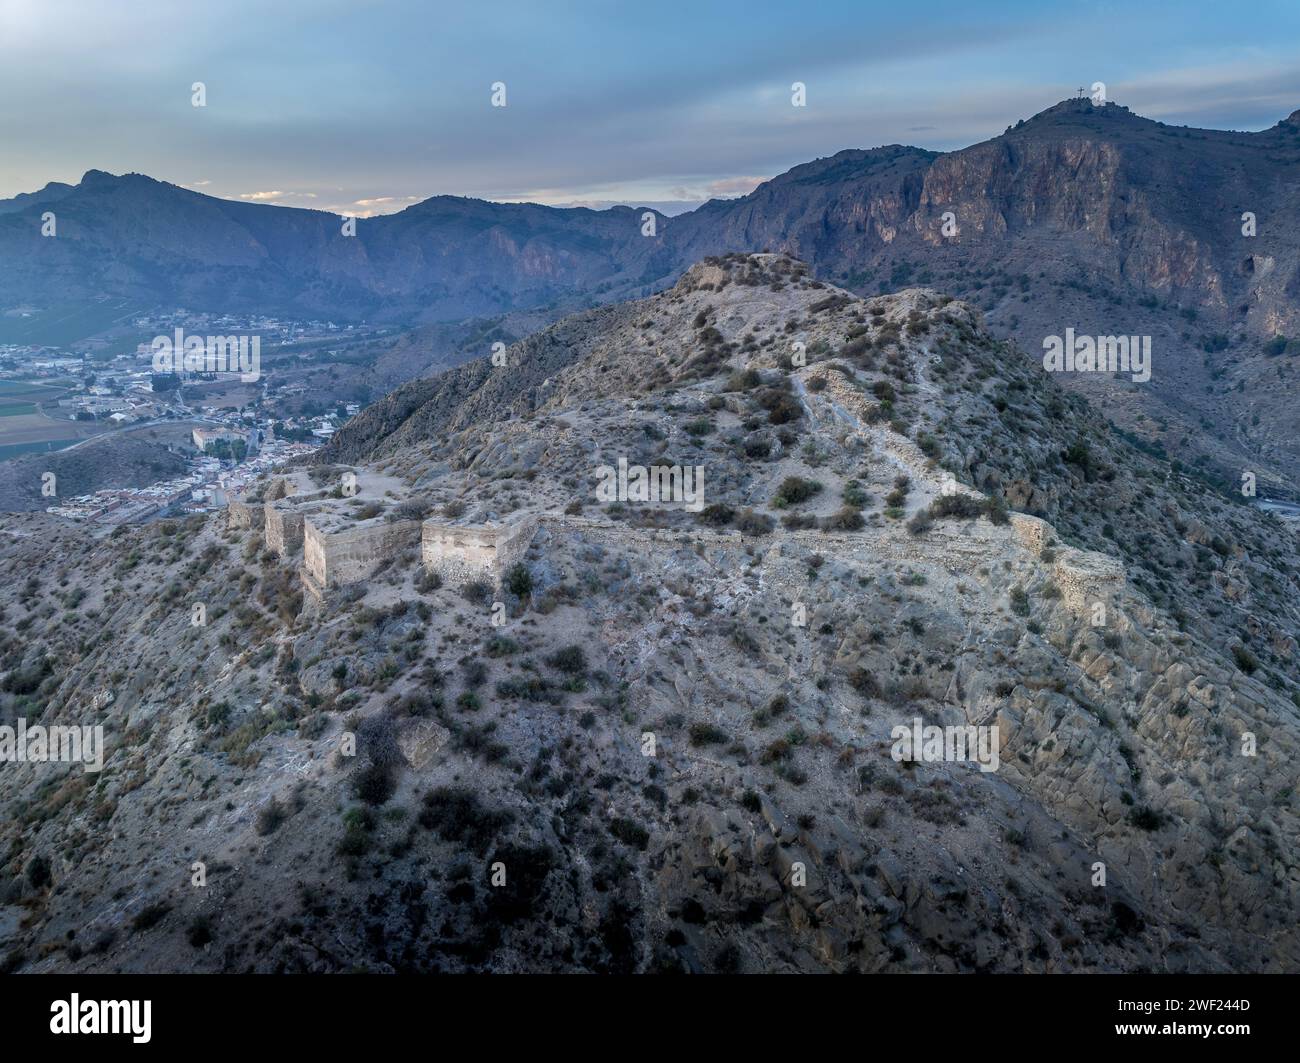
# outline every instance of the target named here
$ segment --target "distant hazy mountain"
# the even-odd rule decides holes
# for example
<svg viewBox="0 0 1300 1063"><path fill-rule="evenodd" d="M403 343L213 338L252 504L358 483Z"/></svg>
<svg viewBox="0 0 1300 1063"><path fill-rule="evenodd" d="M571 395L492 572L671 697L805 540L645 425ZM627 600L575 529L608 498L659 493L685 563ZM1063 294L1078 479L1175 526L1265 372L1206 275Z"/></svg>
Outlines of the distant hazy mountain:
<svg viewBox="0 0 1300 1063"><path fill-rule="evenodd" d="M712 202L673 219L655 215L655 235L643 236L643 210L623 207L600 211L434 197L391 216L358 220L355 237L342 236L337 215L219 200L137 175L117 177L91 170L75 188L57 185L0 205L0 287L7 305L112 295L171 305L419 323L543 307L556 316L592 303L638 297L671 284L687 265L709 254L766 248L799 256L821 277L863 293L927 284L967 299L984 309L994 330L1014 335L1032 356L1068 326L1090 335L1151 334L1155 369L1150 386L1097 377L1078 381L1123 426L1183 459L1209 461L1229 475L1240 466L1292 480L1300 469L1300 436L1290 397L1296 376L1284 341L1300 329L1300 111L1262 133L1241 133L1171 127L1134 115L1122 106L1067 99L989 141L946 154L899 146L847 151L794 168L739 199ZM40 214L55 208L58 239L40 237ZM1245 213L1253 214L1257 236L1242 235Z"/></svg>
<svg viewBox="0 0 1300 1063"><path fill-rule="evenodd" d="M672 219L656 215L656 236L642 236L642 210L623 207L600 211L435 196L394 215L358 220L355 237L343 236L339 216L318 211L221 200L136 174L117 177L92 169L76 187L56 183L0 203L0 277L10 298L68 298L78 291L192 303L200 310L250 306L266 311L325 312L340 318L379 316L425 320L450 319L578 295L626 297L636 286L663 285L703 255L770 245L798 255L821 273L872 288L891 279L879 271L910 256L929 269L986 266L1149 291L1268 332L1298 321L1297 190L1286 178L1300 160L1300 112L1261 134L1181 129L1136 117L1124 108L1069 99L985 143L944 154L897 146L847 151L794 168L739 199L717 200ZM40 214L57 205L58 240L40 239ZM1250 242L1241 235L1241 213L1255 213L1260 235ZM959 234L945 240L941 216L952 210Z"/></svg>
<svg viewBox="0 0 1300 1063"><path fill-rule="evenodd" d="M49 302L108 295L211 311L238 310L353 320L365 318L414 322L457 319L543 304L595 288L636 261L654 256L653 240L638 245L640 220L630 207L598 212L437 196L392 216L357 220L355 236L343 236L340 216L322 212L221 200L136 174L118 177L90 170L76 187L49 185L45 191L0 204L0 283L7 301ZM57 238L41 237L41 214L56 207ZM671 273L666 258L647 280Z"/></svg>
<svg viewBox="0 0 1300 1063"><path fill-rule="evenodd" d="M59 182L50 182L42 189L33 193L21 193L8 200L0 200L0 214L18 212L32 204L40 204L40 210L44 211L74 191L78 187Z"/></svg>

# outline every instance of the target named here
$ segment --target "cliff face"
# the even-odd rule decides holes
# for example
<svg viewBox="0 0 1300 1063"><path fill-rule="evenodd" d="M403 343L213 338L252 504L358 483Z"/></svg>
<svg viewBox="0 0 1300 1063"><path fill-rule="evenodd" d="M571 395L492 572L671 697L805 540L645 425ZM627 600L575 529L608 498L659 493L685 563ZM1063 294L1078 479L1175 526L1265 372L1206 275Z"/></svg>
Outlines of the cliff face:
<svg viewBox="0 0 1300 1063"><path fill-rule="evenodd" d="M1296 326L1297 247L1300 235L1289 222L1299 204L1294 184L1285 178L1300 158L1296 124L1290 120L1257 134L1176 129L1136 117L1119 106L1068 100L990 141L944 155L897 148L841 153L773 180L743 200L707 207L672 223L672 239L693 250L727 251L746 239L802 256L821 275L838 279L864 269L882 275L909 258L919 268L973 271L992 266L1008 274L1028 273L1032 280L1106 282L1120 298L1134 291L1205 311L1217 322L1262 334ZM1241 214L1255 213L1259 236L1243 237ZM943 233L943 213L952 211L956 234Z"/></svg>

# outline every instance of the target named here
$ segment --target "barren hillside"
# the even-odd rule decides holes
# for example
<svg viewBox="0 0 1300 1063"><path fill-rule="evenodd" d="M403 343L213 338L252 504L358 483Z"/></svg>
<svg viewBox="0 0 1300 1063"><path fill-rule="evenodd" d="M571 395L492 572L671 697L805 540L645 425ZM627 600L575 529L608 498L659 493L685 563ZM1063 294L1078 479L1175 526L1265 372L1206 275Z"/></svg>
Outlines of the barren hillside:
<svg viewBox="0 0 1300 1063"><path fill-rule="evenodd" d="M1300 745L1295 532L1130 444L1090 407L986 330L978 310L926 288L863 299L812 278L803 264L779 255L730 255L696 264L666 293L568 318L488 359L407 385L348 424L322 457L219 518L124 529L100 540L39 514L16 517L1 534L0 721L103 723L109 756L98 775L63 765L7 767L0 832L0 942L16 970L582 970L962 971L1295 970L1299 961L1294 760ZM996 728L997 763L896 760L894 728L927 725ZM698 496L669 504L597 497L602 468L697 469Z"/></svg>

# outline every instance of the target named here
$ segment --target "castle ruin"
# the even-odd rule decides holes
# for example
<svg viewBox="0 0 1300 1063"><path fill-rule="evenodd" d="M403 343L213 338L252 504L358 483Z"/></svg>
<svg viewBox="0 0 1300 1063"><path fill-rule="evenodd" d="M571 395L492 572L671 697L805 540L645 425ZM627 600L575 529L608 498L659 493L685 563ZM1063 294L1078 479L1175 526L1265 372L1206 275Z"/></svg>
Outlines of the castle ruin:
<svg viewBox="0 0 1300 1063"><path fill-rule="evenodd" d="M322 600L329 589L369 578L382 560L394 558L409 550L417 549L420 545L421 523L415 520L384 521L381 517L350 524L337 514L316 513L304 521L302 580L305 587L316 599Z"/></svg>
<svg viewBox="0 0 1300 1063"><path fill-rule="evenodd" d="M302 512L277 506L271 503L265 503L263 507L264 513L264 535L267 548L281 558L295 556L303 549L305 516Z"/></svg>
<svg viewBox="0 0 1300 1063"><path fill-rule="evenodd" d="M479 579L498 582L507 570L524 556L538 526L538 518L532 517L512 524L478 525L460 525L432 520L424 521L421 534L422 562L427 570L438 573L447 583L460 585Z"/></svg>
<svg viewBox="0 0 1300 1063"><path fill-rule="evenodd" d="M531 514L514 521L466 525L439 519L388 520L383 514L361 520L321 499L298 508L287 502L260 506L267 548L285 560L302 553L300 575L305 589L319 604L331 589L369 579L385 561L417 552L423 568L456 587L479 580L498 586L512 566L523 560L541 528L549 534L575 535L588 544L634 546L651 556L665 549L696 548L745 549L739 533L696 528L687 533L671 529L636 528L614 521L556 514ZM1014 512L1010 516L1012 540L1038 560L1050 543L1055 551L1052 572L1065 606L1077 615L1084 616L1100 602L1110 608L1125 588L1123 564L1106 555L1055 544L1053 526L1038 518ZM972 572L986 564L1003 533L988 523L960 529L936 526L926 537L887 543L900 560L924 563L940 558L950 571ZM869 528L853 533L791 532L784 538L849 558L875 557L890 538L886 530ZM254 527L258 507L233 501L228 504L228 526L233 529Z"/></svg>

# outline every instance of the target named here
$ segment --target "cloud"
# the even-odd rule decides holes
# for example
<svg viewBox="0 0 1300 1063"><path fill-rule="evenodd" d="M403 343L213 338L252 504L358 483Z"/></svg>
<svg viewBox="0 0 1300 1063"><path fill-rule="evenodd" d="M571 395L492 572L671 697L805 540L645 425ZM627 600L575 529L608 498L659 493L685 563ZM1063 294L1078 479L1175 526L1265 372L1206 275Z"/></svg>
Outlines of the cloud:
<svg viewBox="0 0 1300 1063"><path fill-rule="evenodd" d="M761 178L840 150L902 142L942 151L983 140L1101 78L1112 99L1164 121L1245 129L1269 126L1300 104L1300 68L1290 62L1300 35L1300 16L1276 9L1265 34L1224 6L1181 20L1136 4L1099 19L1084 5L1013 5L989 12L959 0L935 0L921 23L907 7L850 3L768 7L758 17L743 0L663 0L657 19L641 20L632 42L618 5L560 5L544 13L526 0L476 6L453 19L413 0L392 0L402 19L376 19L372 0L231 0L217 7L139 0L122 9L90 0L0 0L0 98L24 100L24 107L0 108L0 144L23 146L5 155L0 197L39 188L52 179L73 181L91 167L183 183L199 158L209 176L193 188L275 190L220 193L236 200L385 213L439 193L497 200L671 206L747 194ZM488 85L499 78L509 83L509 108L490 108ZM208 107L190 106L190 84L199 79L208 85ZM789 85L807 83L808 107L791 107ZM439 70L436 92L427 81L430 68ZM301 18L323 6L330 17ZM138 46L162 39L165 50Z"/></svg>
<svg viewBox="0 0 1300 1063"><path fill-rule="evenodd" d="M682 186L675 186L669 190L668 195L677 200L701 203L711 199L724 199L744 197L771 177L741 176L714 179L708 182L700 188L690 188Z"/></svg>
<svg viewBox="0 0 1300 1063"><path fill-rule="evenodd" d="M712 181L707 187L708 198L733 198L747 195L761 184L770 179L770 177L742 176L736 176Z"/></svg>
<svg viewBox="0 0 1300 1063"><path fill-rule="evenodd" d="M241 193L237 194L238 199L253 202L274 202L280 205L292 205L284 202L301 199L314 200L318 198L317 193L302 191L292 191L272 190L263 192ZM204 182L205 185L212 182Z"/></svg>

